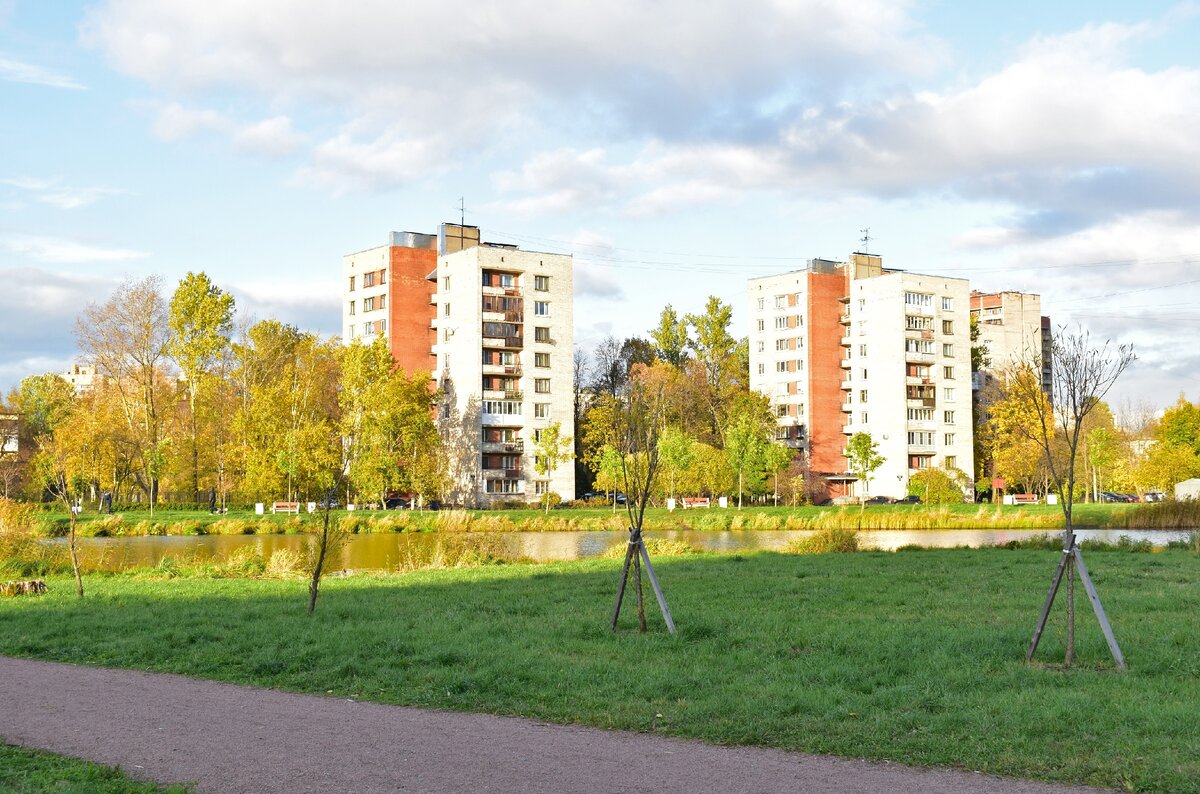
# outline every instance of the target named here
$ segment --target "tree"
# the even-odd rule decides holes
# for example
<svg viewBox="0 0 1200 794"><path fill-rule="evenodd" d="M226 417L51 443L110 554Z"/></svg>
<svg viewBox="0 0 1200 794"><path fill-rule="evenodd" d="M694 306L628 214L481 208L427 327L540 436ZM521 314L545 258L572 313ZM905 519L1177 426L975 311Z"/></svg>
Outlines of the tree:
<svg viewBox="0 0 1200 794"><path fill-rule="evenodd" d="M885 458L878 453L878 446L869 433L863 432L857 432L851 436L847 444L846 458L849 471L857 476L863 484L863 491L862 496L865 500L869 493L869 482L872 474L885 462Z"/></svg>
<svg viewBox="0 0 1200 794"><path fill-rule="evenodd" d="M964 491L968 486L968 479L965 473L956 468L928 468L911 475L908 481L908 494L920 497L926 504L961 504L964 500Z"/></svg>
<svg viewBox="0 0 1200 794"><path fill-rule="evenodd" d="M1012 484L1022 483L1027 491L1032 491L1040 473L1047 470L1042 452L1039 416L1052 411L1048 397L1041 388L1040 373L1031 367L1020 367L1002 372L997 382L989 385L987 389L997 391L988 405L988 419L985 425L985 444L992 463L992 474Z"/></svg>
<svg viewBox="0 0 1200 794"><path fill-rule="evenodd" d="M1074 618L1073 585L1076 570L1085 586L1117 667L1124 670L1125 663L1075 540L1073 517L1077 458L1086 419L1135 357L1130 345L1112 346L1108 341L1098 346L1092 344L1089 333L1081 330L1070 332L1060 328L1051 345L1052 390L1050 403L1043 401L1040 378L1031 377L1042 371L1041 361L1036 358L1023 366L1029 376L1013 380L1017 396L1023 396L1037 417L1038 441L1064 513L1064 550L1027 653L1027 660L1034 656L1064 572L1068 583L1067 609L1068 613L1065 664L1071 666L1074 655ZM1054 451L1061 441L1064 453L1057 456Z"/></svg>
<svg viewBox="0 0 1200 794"><path fill-rule="evenodd" d="M765 397L760 399L748 395L732 413L729 427L725 433L725 450L732 470L736 478L738 494L738 509L742 508L743 494L749 478L757 479L765 469L765 455L769 442L768 434L774 425Z"/></svg>
<svg viewBox="0 0 1200 794"><path fill-rule="evenodd" d="M548 480L552 478L554 473L561 464L573 459L573 439L569 436L562 436L560 422L553 422L539 432L534 447L536 473ZM546 482L543 499L547 513L549 512L551 497L549 482Z"/></svg>
<svg viewBox="0 0 1200 794"><path fill-rule="evenodd" d="M76 333L80 349L84 355L96 368L97 375L110 381L120 394L125 421L135 440L141 465L135 475L147 497L152 514L157 501L166 443L163 409L170 388L161 369L167 354L168 334L167 309L161 293L161 278L151 275L140 281L124 281L105 304L89 304L76 322Z"/></svg>
<svg viewBox="0 0 1200 794"><path fill-rule="evenodd" d="M190 476L192 498L199 498L199 418L203 415L200 406L201 396L206 395L210 376L230 344L234 306L233 298L212 283L206 274L189 272L180 282L170 301L168 322L171 334L167 348L183 375L188 395L188 419L190 435Z"/></svg>
<svg viewBox="0 0 1200 794"><path fill-rule="evenodd" d="M651 333L651 338L655 346L655 351L658 357L675 368L682 370L688 361L688 319L679 317L669 303L661 312L659 324Z"/></svg>
<svg viewBox="0 0 1200 794"><path fill-rule="evenodd" d="M79 435L70 431L70 414L61 417L57 428L39 439L39 451L34 463L43 487L61 503L67 512L69 524L68 535L68 550L76 585L77 597L83 599L84 591L77 545L77 514L86 480L84 473L88 449L92 442L88 437Z"/></svg>
<svg viewBox="0 0 1200 794"><path fill-rule="evenodd" d="M778 506L780 487L780 476L789 469L795 456L793 450L779 443L768 443L765 448L763 456L764 471L773 478L774 484L773 498L775 506ZM803 488L803 478L801 476L799 485Z"/></svg>
<svg viewBox="0 0 1200 794"><path fill-rule="evenodd" d="M688 342L690 347L694 350L698 361L703 366L707 381L714 390L721 390L736 363L735 356L738 341L729 333L733 308L715 296L709 296L703 314L687 314L687 322L696 329L696 337Z"/></svg>
<svg viewBox="0 0 1200 794"><path fill-rule="evenodd" d="M677 497L676 484L676 479L679 473L691 467L695 460L694 439L682 430L676 427L667 427L661 434L658 441L659 458L669 477L669 487L667 493L673 498Z"/></svg>

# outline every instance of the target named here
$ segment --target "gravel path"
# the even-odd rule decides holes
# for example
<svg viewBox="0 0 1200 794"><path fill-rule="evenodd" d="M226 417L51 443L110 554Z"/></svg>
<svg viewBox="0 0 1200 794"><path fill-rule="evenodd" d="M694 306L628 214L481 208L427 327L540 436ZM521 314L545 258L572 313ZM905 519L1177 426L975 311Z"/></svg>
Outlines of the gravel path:
<svg viewBox="0 0 1200 794"><path fill-rule="evenodd" d="M690 792L889 792L1023 794L1090 791L947 770L932 770L756 748L731 748L647 735L540 723L523 719L425 710L282 692L161 674L68 665L0 657L0 733L7 742L118 766L133 776L168 783L192 781L199 792L335 792L342 794L377 792L554 792Z"/></svg>

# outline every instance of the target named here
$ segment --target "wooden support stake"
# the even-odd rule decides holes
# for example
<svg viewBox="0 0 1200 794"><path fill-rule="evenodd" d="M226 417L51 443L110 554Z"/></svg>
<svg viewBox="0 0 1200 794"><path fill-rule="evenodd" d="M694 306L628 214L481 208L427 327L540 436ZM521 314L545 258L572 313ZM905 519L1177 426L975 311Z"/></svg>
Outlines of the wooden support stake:
<svg viewBox="0 0 1200 794"><path fill-rule="evenodd" d="M611 623L612 630L616 631L620 611L627 582L629 569L634 553L634 546L631 540L627 545L627 549L622 570Z"/></svg>
<svg viewBox="0 0 1200 794"><path fill-rule="evenodd" d="M640 551L648 576L661 611L668 629L669 633L674 634L676 630L663 593L658 581L647 552L643 543L639 545Z"/></svg>
<svg viewBox="0 0 1200 794"><path fill-rule="evenodd" d="M1091 580L1081 552L1076 545L1073 551L1080 578L1091 603L1114 660L1119 670L1126 671L1126 664L1124 658L1115 637L1097 592Z"/></svg>
<svg viewBox="0 0 1200 794"><path fill-rule="evenodd" d="M1026 656L1027 661L1031 661L1037 649L1060 584L1070 553L1069 549L1064 549L1052 580L1051 586L1044 604Z"/></svg>

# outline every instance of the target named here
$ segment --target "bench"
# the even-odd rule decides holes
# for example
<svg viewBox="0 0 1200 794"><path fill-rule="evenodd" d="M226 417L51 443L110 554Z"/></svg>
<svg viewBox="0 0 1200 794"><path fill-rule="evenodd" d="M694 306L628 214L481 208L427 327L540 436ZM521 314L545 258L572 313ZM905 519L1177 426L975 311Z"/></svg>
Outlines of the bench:
<svg viewBox="0 0 1200 794"><path fill-rule="evenodd" d="M710 501L708 497L682 497L680 501L684 509L691 508L702 507L706 508L710 507Z"/></svg>
<svg viewBox="0 0 1200 794"><path fill-rule="evenodd" d="M1035 494L1021 493L1023 494L1012 494L1013 503L1017 505L1028 504L1037 504L1039 501L1039 497Z"/></svg>
<svg viewBox="0 0 1200 794"><path fill-rule="evenodd" d="M300 514L300 502L273 502L271 510L272 514L279 512Z"/></svg>

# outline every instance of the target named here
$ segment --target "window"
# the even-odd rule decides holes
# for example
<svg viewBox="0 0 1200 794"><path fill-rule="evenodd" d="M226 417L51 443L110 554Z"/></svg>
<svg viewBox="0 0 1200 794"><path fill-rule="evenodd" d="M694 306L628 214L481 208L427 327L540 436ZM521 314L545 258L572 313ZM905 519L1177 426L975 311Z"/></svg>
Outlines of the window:
<svg viewBox="0 0 1200 794"><path fill-rule="evenodd" d="M909 469L926 469L930 468L931 456L925 455L909 455Z"/></svg>
<svg viewBox="0 0 1200 794"><path fill-rule="evenodd" d="M864 358L867 354L867 345L863 344L859 344L859 356Z"/></svg>
<svg viewBox="0 0 1200 794"><path fill-rule="evenodd" d="M944 433L944 446L953 446L955 442L955 433Z"/></svg>
<svg viewBox="0 0 1200 794"><path fill-rule="evenodd" d="M954 379L954 366L943 366L943 375L944 379L950 380Z"/></svg>
<svg viewBox="0 0 1200 794"><path fill-rule="evenodd" d="M953 298L949 297L942 297L941 306L943 311L953 311Z"/></svg>
<svg viewBox="0 0 1200 794"><path fill-rule="evenodd" d="M932 422L934 418L934 410L930 408L909 408L907 412L907 417L909 421L927 421Z"/></svg>
<svg viewBox="0 0 1200 794"><path fill-rule="evenodd" d="M547 493L548 489L548 482L544 481L535 481L534 485L535 487L535 494L539 495L543 495Z"/></svg>
<svg viewBox="0 0 1200 794"><path fill-rule="evenodd" d="M943 393L944 394L943 399L946 401L953 401L955 396L954 388L946 387Z"/></svg>
<svg viewBox="0 0 1200 794"><path fill-rule="evenodd" d="M760 376L765 373L765 366L762 362L757 365L757 372Z"/></svg>
<svg viewBox="0 0 1200 794"><path fill-rule="evenodd" d="M774 323L775 330L788 329L788 319L785 315L780 317L776 317Z"/></svg>
<svg viewBox="0 0 1200 794"><path fill-rule="evenodd" d="M934 443L934 431L909 431L907 434L908 440L908 444L912 446L932 446Z"/></svg>
<svg viewBox="0 0 1200 794"><path fill-rule="evenodd" d="M911 306L932 307L932 295L920 293L905 292L905 304Z"/></svg>
<svg viewBox="0 0 1200 794"><path fill-rule="evenodd" d="M449 342L452 335L450 328L444 328L443 331L443 342Z"/></svg>
<svg viewBox="0 0 1200 794"><path fill-rule="evenodd" d="M377 296L377 309L384 309L386 301L386 295Z"/></svg>
<svg viewBox="0 0 1200 794"><path fill-rule="evenodd" d="M518 416L522 415L522 403L519 401L503 400L484 400L482 403L482 412L486 414Z"/></svg>
<svg viewBox="0 0 1200 794"><path fill-rule="evenodd" d="M534 277L534 285L535 291L549 291L550 287L550 276L538 275Z"/></svg>
<svg viewBox="0 0 1200 794"><path fill-rule="evenodd" d="M535 353L535 367L544 368L550 368L550 353Z"/></svg>
<svg viewBox="0 0 1200 794"><path fill-rule="evenodd" d="M541 441L543 431L540 429L534 429L532 438L534 442L537 443Z"/></svg>
<svg viewBox="0 0 1200 794"><path fill-rule="evenodd" d="M787 417L789 414L789 406L785 405L779 405L776 409L776 413L777 417Z"/></svg>
<svg viewBox="0 0 1200 794"><path fill-rule="evenodd" d="M356 326L352 323L348 328L348 335L350 339L355 338L355 334Z"/></svg>
<svg viewBox="0 0 1200 794"><path fill-rule="evenodd" d="M356 301L349 301L349 315L354 316L356 313Z"/></svg>
<svg viewBox="0 0 1200 794"><path fill-rule="evenodd" d="M863 389L859 391L859 402L864 403L868 402L868 390Z"/></svg>
<svg viewBox="0 0 1200 794"><path fill-rule="evenodd" d="M757 309L761 311L765 306L765 298L757 298Z"/></svg>
<svg viewBox="0 0 1200 794"><path fill-rule="evenodd" d="M445 275L442 279L442 289L444 292L448 292L450 288L450 277Z"/></svg>
<svg viewBox="0 0 1200 794"><path fill-rule="evenodd" d="M776 371L781 373L788 372L787 362L785 361L776 361Z"/></svg>
<svg viewBox="0 0 1200 794"><path fill-rule="evenodd" d="M348 280L349 284L348 290L352 292L355 290L355 276L351 275Z"/></svg>
<svg viewBox="0 0 1200 794"><path fill-rule="evenodd" d="M945 468L957 468L957 460L956 456L950 455L945 456Z"/></svg>
<svg viewBox="0 0 1200 794"><path fill-rule="evenodd" d="M868 413L866 412L862 412L861 415L861 423L863 424L867 424L868 422Z"/></svg>
<svg viewBox="0 0 1200 794"><path fill-rule="evenodd" d="M548 301L534 301L534 312L535 316L549 316L550 311L549 308L550 305Z"/></svg>
<svg viewBox="0 0 1200 794"><path fill-rule="evenodd" d="M933 331L933 321L930 317L911 315L906 315L906 330L925 331Z"/></svg>
<svg viewBox="0 0 1200 794"><path fill-rule="evenodd" d="M382 285L386 284L386 277L387 269L381 269L378 273L378 284Z"/></svg>
<svg viewBox="0 0 1200 794"><path fill-rule="evenodd" d="M777 295L774 299L774 305L776 309L786 308L786 295Z"/></svg>
<svg viewBox="0 0 1200 794"><path fill-rule="evenodd" d="M951 335L954 333L953 328L953 320L942 320L942 333L946 335Z"/></svg>
<svg viewBox="0 0 1200 794"><path fill-rule="evenodd" d="M487 479L485 482L485 491L489 494L514 494L521 493L520 487L522 482L517 479Z"/></svg>
<svg viewBox="0 0 1200 794"><path fill-rule="evenodd" d="M362 286L366 288L374 286L376 282L376 273L374 272L363 273Z"/></svg>
<svg viewBox="0 0 1200 794"><path fill-rule="evenodd" d="M954 357L954 345L949 343L943 343L942 348L942 355L945 357Z"/></svg>
<svg viewBox="0 0 1200 794"><path fill-rule="evenodd" d="M546 394L550 393L550 378L537 378L535 381L535 392L541 394Z"/></svg>
<svg viewBox="0 0 1200 794"><path fill-rule="evenodd" d="M787 350L787 339L778 339L775 343L775 349L778 351Z"/></svg>
<svg viewBox="0 0 1200 794"><path fill-rule="evenodd" d="M447 302L444 306L443 316L447 318L451 316L451 304Z"/></svg>
<svg viewBox="0 0 1200 794"><path fill-rule="evenodd" d="M955 412L952 410L945 410L944 413L944 424L954 424L955 420Z"/></svg>
<svg viewBox="0 0 1200 794"><path fill-rule="evenodd" d="M534 403L534 417L540 419L549 419L551 416L551 407L549 403Z"/></svg>
<svg viewBox="0 0 1200 794"><path fill-rule="evenodd" d="M861 378L864 380L868 379L868 370L864 367L861 371Z"/></svg>
<svg viewBox="0 0 1200 794"><path fill-rule="evenodd" d="M797 359L795 366L795 371L803 371L804 367L804 360Z"/></svg>
<svg viewBox="0 0 1200 794"><path fill-rule="evenodd" d="M764 320L760 319L756 321L756 330L761 332L765 330L765 324Z"/></svg>
<svg viewBox="0 0 1200 794"><path fill-rule="evenodd" d="M376 308L376 297L368 297L363 299L363 308L364 312L371 311Z"/></svg>
<svg viewBox="0 0 1200 794"><path fill-rule="evenodd" d="M756 349L758 353L764 352L765 348L765 344L762 340L756 342Z"/></svg>
<svg viewBox="0 0 1200 794"><path fill-rule="evenodd" d="M535 326L535 342L541 342L548 343L551 341L548 327L541 327Z"/></svg>

